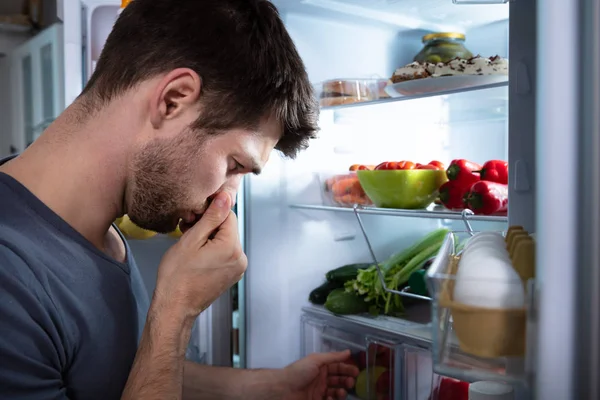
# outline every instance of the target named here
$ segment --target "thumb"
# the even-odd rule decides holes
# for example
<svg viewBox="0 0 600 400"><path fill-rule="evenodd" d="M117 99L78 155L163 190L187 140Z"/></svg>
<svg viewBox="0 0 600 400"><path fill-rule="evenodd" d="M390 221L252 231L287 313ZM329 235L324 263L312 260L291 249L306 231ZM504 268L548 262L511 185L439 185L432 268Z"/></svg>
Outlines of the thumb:
<svg viewBox="0 0 600 400"><path fill-rule="evenodd" d="M230 196L227 193L221 192L216 195L208 208L197 223L187 232L188 237L195 242L202 246L206 243L213 232L218 228L219 228L229 215L231 200Z"/></svg>
<svg viewBox="0 0 600 400"><path fill-rule="evenodd" d="M343 350L345 351L338 352L320 353L316 353L312 354L313 360L320 366L329 364L334 363L343 362L348 360L351 354L350 350Z"/></svg>

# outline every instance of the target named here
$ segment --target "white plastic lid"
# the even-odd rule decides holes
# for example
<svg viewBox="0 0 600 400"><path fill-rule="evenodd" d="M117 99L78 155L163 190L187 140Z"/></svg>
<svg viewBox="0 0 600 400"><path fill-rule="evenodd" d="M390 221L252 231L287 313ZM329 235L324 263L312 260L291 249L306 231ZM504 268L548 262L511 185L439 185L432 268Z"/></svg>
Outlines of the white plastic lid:
<svg viewBox="0 0 600 400"><path fill-rule="evenodd" d="M500 382L488 381L481 381L470 384L469 389L469 400L514 400L514 391L512 386Z"/></svg>

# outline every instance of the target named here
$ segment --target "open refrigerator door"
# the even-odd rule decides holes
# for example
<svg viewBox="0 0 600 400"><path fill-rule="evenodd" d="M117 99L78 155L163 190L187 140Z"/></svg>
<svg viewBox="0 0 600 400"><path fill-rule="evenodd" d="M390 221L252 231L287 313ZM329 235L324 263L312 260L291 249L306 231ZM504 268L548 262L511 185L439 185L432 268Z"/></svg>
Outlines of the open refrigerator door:
<svg viewBox="0 0 600 400"><path fill-rule="evenodd" d="M428 278L427 271L434 264L440 265L445 234L452 232L458 239L452 254L477 232L497 232L501 237L511 226L535 233L535 144L536 8L534 2L505 2L418 1L361 1L309 0L305 1L275 1L313 81L321 106L319 138L313 141L309 149L292 161L273 155L262 175L246 179L246 247L250 264L245 278L247 367L282 367L311 352L350 348L361 373L351 396L362 399L422 399L467 398L469 388L474 394L493 386L507 398L526 399L531 395L530 346L522 346L515 351L475 352L458 341L452 325L441 323L438 293L430 279L443 278L445 273ZM467 171L478 178L469 183L467 207L464 202L465 187L450 196L448 187L470 164L455 161L454 173L445 172L452 160L468 160L480 166ZM507 73L468 72L473 64L487 65L511 60ZM518 322L527 324L531 291L524 281ZM494 160L508 168L503 182L472 171L494 168ZM534 328L516 332L521 343L530 338ZM434 165L437 160L445 167L417 167L417 163ZM482 210L482 198L497 202Z"/></svg>

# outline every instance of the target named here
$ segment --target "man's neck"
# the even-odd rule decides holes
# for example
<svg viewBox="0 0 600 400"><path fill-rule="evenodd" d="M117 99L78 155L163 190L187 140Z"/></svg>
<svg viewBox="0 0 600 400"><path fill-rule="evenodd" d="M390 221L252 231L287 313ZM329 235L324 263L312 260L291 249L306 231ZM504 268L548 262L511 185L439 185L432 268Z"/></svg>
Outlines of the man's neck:
<svg viewBox="0 0 600 400"><path fill-rule="evenodd" d="M0 167L0 171L10 175L26 187L47 206L87 239L96 247L103 251L114 253L114 233L109 233L113 238L107 236L111 224L117 216L122 215L127 169L127 153L118 147L121 143L110 142L115 135L102 134L103 125L91 123L74 127L67 122L71 119L67 110L45 131L43 135L18 157ZM112 256L121 256L118 252Z"/></svg>

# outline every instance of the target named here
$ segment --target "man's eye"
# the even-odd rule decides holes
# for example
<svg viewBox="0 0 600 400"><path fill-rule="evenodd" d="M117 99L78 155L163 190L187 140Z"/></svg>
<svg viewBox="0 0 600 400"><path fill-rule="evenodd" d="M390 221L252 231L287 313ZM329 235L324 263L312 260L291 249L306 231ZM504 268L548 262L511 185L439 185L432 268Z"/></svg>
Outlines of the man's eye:
<svg viewBox="0 0 600 400"><path fill-rule="evenodd" d="M233 170L240 171L245 169L245 167L237 161L233 161L235 162L235 168L234 166Z"/></svg>

